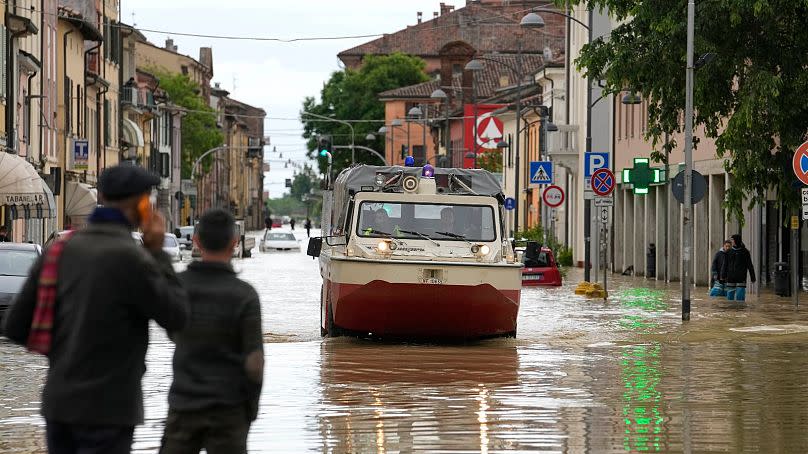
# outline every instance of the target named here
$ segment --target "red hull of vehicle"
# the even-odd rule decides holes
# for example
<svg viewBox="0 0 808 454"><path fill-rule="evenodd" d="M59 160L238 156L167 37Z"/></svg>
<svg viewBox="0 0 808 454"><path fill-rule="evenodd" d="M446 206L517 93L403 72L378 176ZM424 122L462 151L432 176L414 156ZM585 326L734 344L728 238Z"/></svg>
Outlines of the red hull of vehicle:
<svg viewBox="0 0 808 454"><path fill-rule="evenodd" d="M539 267L535 268L524 268L522 271L522 286L562 286L562 279L560 273L557 268L549 267ZM526 277L528 276L537 276L541 274L541 279L532 279Z"/></svg>
<svg viewBox="0 0 808 454"><path fill-rule="evenodd" d="M390 283L382 281L373 281L364 285L332 283L330 299L333 307L334 323L342 329L382 336L417 338L443 338L466 339L511 335L516 333L520 290L499 290L488 284L469 286L402 283Z"/></svg>

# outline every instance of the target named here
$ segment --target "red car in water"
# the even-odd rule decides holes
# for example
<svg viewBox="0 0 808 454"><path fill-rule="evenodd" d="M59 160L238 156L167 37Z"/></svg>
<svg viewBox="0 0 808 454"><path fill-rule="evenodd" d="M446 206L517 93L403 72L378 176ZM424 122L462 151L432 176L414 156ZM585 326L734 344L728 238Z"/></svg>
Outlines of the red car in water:
<svg viewBox="0 0 808 454"><path fill-rule="evenodd" d="M538 242L529 241L526 246L523 256L524 267L522 270L522 286L562 286L562 277L552 250L548 247L540 246Z"/></svg>

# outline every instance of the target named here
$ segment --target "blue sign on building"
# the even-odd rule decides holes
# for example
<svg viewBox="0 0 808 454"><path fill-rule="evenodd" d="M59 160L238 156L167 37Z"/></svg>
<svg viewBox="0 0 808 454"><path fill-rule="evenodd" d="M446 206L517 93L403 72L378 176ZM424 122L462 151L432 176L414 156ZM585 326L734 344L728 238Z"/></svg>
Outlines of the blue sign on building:
<svg viewBox="0 0 808 454"><path fill-rule="evenodd" d="M73 170L88 170L89 150L89 142L86 140L74 140L73 157Z"/></svg>
<svg viewBox="0 0 808 454"><path fill-rule="evenodd" d="M530 164L530 184L533 185L552 184L553 180L553 166L551 161L532 161Z"/></svg>

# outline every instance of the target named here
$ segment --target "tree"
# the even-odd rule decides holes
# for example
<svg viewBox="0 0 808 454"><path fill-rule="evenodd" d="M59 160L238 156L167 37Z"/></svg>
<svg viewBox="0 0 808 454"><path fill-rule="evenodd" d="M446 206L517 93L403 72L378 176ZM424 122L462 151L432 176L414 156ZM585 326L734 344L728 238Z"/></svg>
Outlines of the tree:
<svg viewBox="0 0 808 454"><path fill-rule="evenodd" d="M190 178L193 163L205 152L223 144L224 136L217 126L215 111L207 104L200 94L200 87L186 75L161 72L156 72L160 81L160 86L168 95L171 102L187 110L187 114L183 116L181 132L182 136L182 178ZM212 156L205 165L207 169L212 161Z"/></svg>
<svg viewBox="0 0 808 454"><path fill-rule="evenodd" d="M743 223L744 201L750 207L763 201L768 190L775 189L779 200L792 209L798 204L790 163L794 150L805 138L808 127L808 104L803 100L808 87L808 5L804 1L784 0L724 0L696 2L695 54L715 53L715 60L697 70L694 91L695 125L705 127L707 137L716 139L718 158L726 158L725 168L734 178L725 203L731 214ZM576 64L595 80L604 80L607 92L616 93L626 89L638 91L649 101L647 138L668 151L676 145L672 142L663 143L665 134L682 131L685 99L686 34L686 9L684 1L654 0L572 0L572 4L586 4L595 11L605 6L621 24L605 39L598 39L584 48ZM652 157L658 161L664 160L664 154L658 151Z"/></svg>
<svg viewBox="0 0 808 454"><path fill-rule="evenodd" d="M302 171L294 176L290 190L290 195L297 200L303 201L305 196L310 194L312 189L318 186L318 178L312 167L307 164L305 164Z"/></svg>
<svg viewBox="0 0 808 454"><path fill-rule="evenodd" d="M428 81L428 76L424 73L425 62L417 57L397 53L387 56L367 56L364 60L362 67L357 71L349 69L333 73L322 89L319 103L312 97L304 98L303 111L344 120L377 120L370 122L354 122L356 144L366 145L379 151L384 148L384 136L379 136L372 144L367 144L364 140L368 133L376 134L385 119L384 105L378 98L378 94L384 91ZM304 138L308 139L309 158L318 158L316 136L325 135L331 136L333 145L351 145L351 130L346 125L323 121L303 115L301 119L304 124ZM351 164L351 150L340 150L333 153L333 170L335 174ZM356 150L356 161L366 163L381 164L377 156L361 150ZM319 158L319 169L324 175L327 171L327 161L323 158Z"/></svg>

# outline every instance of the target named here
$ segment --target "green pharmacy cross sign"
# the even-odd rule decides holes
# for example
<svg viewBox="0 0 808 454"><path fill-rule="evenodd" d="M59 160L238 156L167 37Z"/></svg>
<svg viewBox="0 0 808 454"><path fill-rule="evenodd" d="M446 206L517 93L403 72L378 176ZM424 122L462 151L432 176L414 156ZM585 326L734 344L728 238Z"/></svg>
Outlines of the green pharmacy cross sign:
<svg viewBox="0 0 808 454"><path fill-rule="evenodd" d="M633 168L627 168L622 170L622 182L632 184L634 194L648 194L650 185L659 184L664 181L664 173L662 169L650 167L650 160L647 158L635 158Z"/></svg>

